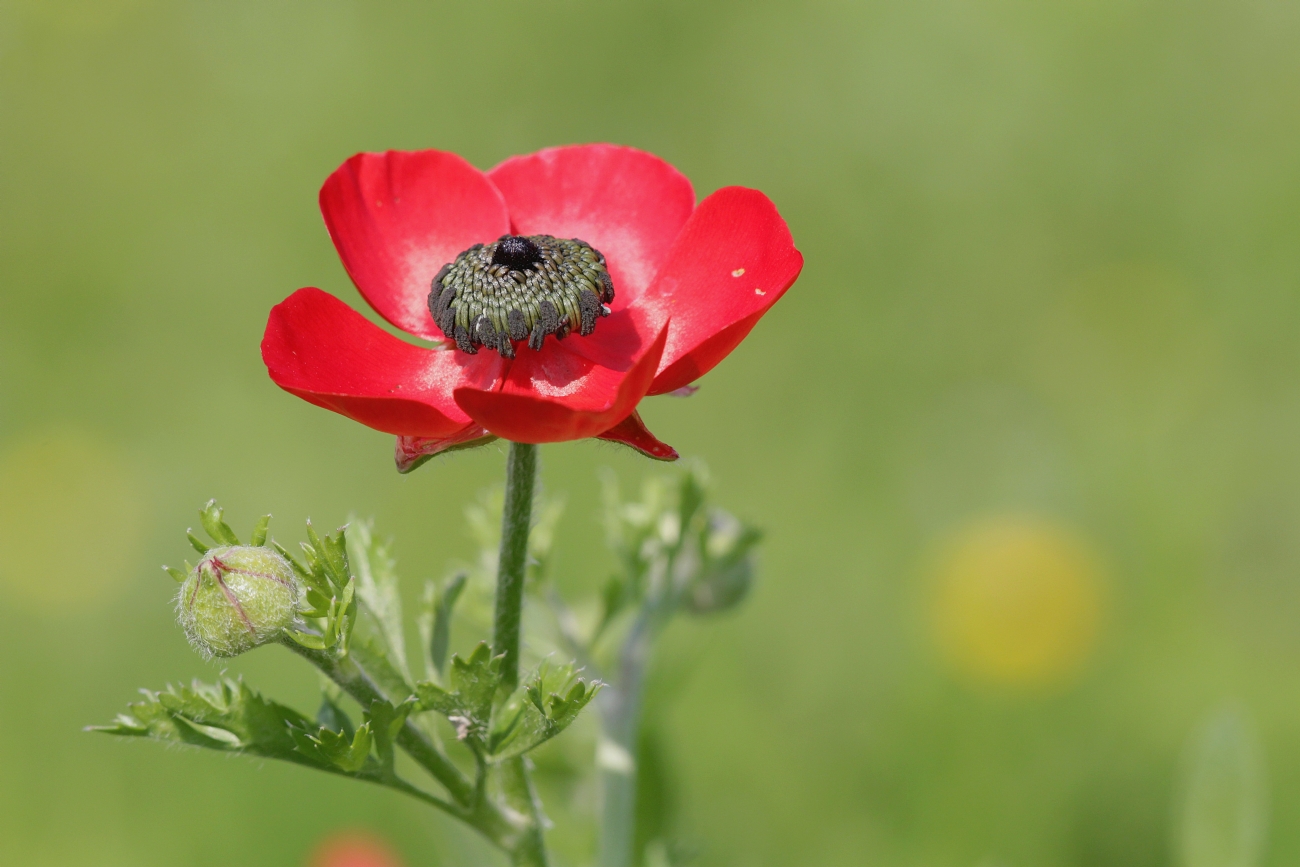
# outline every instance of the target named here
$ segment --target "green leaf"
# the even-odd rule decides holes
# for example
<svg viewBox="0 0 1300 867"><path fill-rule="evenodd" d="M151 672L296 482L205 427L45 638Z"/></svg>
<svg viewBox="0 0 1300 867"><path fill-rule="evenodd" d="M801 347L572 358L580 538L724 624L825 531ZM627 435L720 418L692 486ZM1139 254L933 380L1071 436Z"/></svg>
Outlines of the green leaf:
<svg viewBox="0 0 1300 867"><path fill-rule="evenodd" d="M379 763L385 775L392 776L394 767L394 742L410 713L418 707L418 701L413 697L395 706L387 701L374 701L366 713L367 719L365 726L371 728L374 732L376 751L379 757Z"/></svg>
<svg viewBox="0 0 1300 867"><path fill-rule="evenodd" d="M562 499L544 498L534 506L533 520L528 539L527 580L529 584L535 585L545 579L557 525L563 514L565 505Z"/></svg>
<svg viewBox="0 0 1300 867"><path fill-rule="evenodd" d="M452 618L455 606L466 584L468 576L466 572L459 572L447 581L438 597L433 614L432 633L428 639L430 663L440 678L446 671L447 657L449 650Z"/></svg>
<svg viewBox="0 0 1300 867"><path fill-rule="evenodd" d="M445 715L456 728L458 739L465 741L479 753L486 749L486 739L491 726L494 700L501 684L500 667L503 656L493 657L487 642L481 642L466 660L453 654L450 669L450 690L426 681L415 685L419 709L436 711Z"/></svg>
<svg viewBox="0 0 1300 867"><path fill-rule="evenodd" d="M398 704L416 694L415 688L406 675L393 664L386 653L386 647L373 636L366 635L358 638L351 643L350 650L353 660L370 678L391 702Z"/></svg>
<svg viewBox="0 0 1300 867"><path fill-rule="evenodd" d="M118 717L114 724L91 729L115 735L145 737L161 741L187 744L225 752L239 752L307 764L314 764L297 751L290 727L303 728L313 727L311 721L292 709L263 698L240 681L224 679L215 684L194 683L188 687L170 687L159 693L145 692L145 701L130 705L127 714Z"/></svg>
<svg viewBox="0 0 1300 867"><path fill-rule="evenodd" d="M250 541L250 545L257 547L265 546L270 522L272 516L268 514L259 518L253 529Z"/></svg>
<svg viewBox="0 0 1300 867"><path fill-rule="evenodd" d="M488 751L493 761L501 761L526 753L559 734L573 722L601 688L599 681L588 685L584 680L576 678L572 666L553 668L543 666L529 683L511 697L499 710L488 744Z"/></svg>
<svg viewBox="0 0 1300 867"><path fill-rule="evenodd" d="M210 500L199 512L202 525L210 537L220 545L237 546L241 544L233 531L223 520L223 510L216 506L216 500Z"/></svg>
<svg viewBox="0 0 1300 867"><path fill-rule="evenodd" d="M314 650L326 650L327 644L323 636L297 631L289 631L290 638L303 647Z"/></svg>
<svg viewBox="0 0 1300 867"><path fill-rule="evenodd" d="M163 566L162 568L176 581L179 583L183 583L187 577L187 572L181 570L175 567Z"/></svg>
<svg viewBox="0 0 1300 867"><path fill-rule="evenodd" d="M463 710L459 695L451 692L436 684L427 681L416 684L416 695L422 710L429 710L436 711L448 717L461 714Z"/></svg>
<svg viewBox="0 0 1300 867"><path fill-rule="evenodd" d="M753 550L762 538L762 532L740 521L724 511L715 509L701 525L697 538L699 562L696 572L684 591L684 603L688 611L695 614L717 613L732 608L745 598L753 582L754 566Z"/></svg>
<svg viewBox="0 0 1300 867"><path fill-rule="evenodd" d="M373 522L351 520L346 544L348 557L356 580L356 595L364 611L376 629L386 655L396 669L409 677L402 618L402 609L394 560L391 554L390 542L377 540L373 534Z"/></svg>
<svg viewBox="0 0 1300 867"><path fill-rule="evenodd" d="M200 555L206 554L210 547L200 541L194 533L189 529L187 529L187 538L190 543Z"/></svg>
<svg viewBox="0 0 1300 867"><path fill-rule="evenodd" d="M369 723L364 723L353 733L333 730L323 726L313 733L296 727L290 731L295 743L295 747L301 754L319 765L331 765L350 774L356 774L366 767L374 741Z"/></svg>
<svg viewBox="0 0 1300 867"><path fill-rule="evenodd" d="M690 467L680 475L677 510L681 527L686 528L691 526L692 522L704 503L706 492L706 474L702 466L698 464Z"/></svg>
<svg viewBox="0 0 1300 867"><path fill-rule="evenodd" d="M503 656L492 657L489 645L481 641L468 658L463 660L457 655L453 655L449 681L452 688L461 698L462 706L476 719L485 721L490 718L492 703L501 683L500 666Z"/></svg>
<svg viewBox="0 0 1300 867"><path fill-rule="evenodd" d="M299 579L307 586L328 599L332 591L322 579L301 563L285 548L277 542L272 542L273 546L288 562Z"/></svg>
<svg viewBox="0 0 1300 867"><path fill-rule="evenodd" d="M323 691L321 704L316 716L317 722L324 728L344 733L350 738L355 732L355 728L350 718L329 691Z"/></svg>
<svg viewBox="0 0 1300 867"><path fill-rule="evenodd" d="M301 616L315 620L314 627L320 631L319 635L299 632L291 633L291 637L302 646L317 650L329 650L341 656L347 652L356 617L355 584L350 574L346 546L345 528L332 535L319 536L308 520L306 529L310 540L301 544L304 562L300 563L276 542L274 546L287 560L307 589L305 604L299 611Z"/></svg>

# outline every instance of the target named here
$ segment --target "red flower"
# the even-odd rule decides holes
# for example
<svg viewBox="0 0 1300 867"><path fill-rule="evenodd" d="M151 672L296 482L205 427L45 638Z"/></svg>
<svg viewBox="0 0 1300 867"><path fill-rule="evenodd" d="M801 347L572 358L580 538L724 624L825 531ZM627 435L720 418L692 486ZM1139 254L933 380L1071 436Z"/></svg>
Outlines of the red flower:
<svg viewBox="0 0 1300 867"><path fill-rule="evenodd" d="M402 867L402 862L382 841L367 834L359 833L345 833L330 837L320 844L310 857L309 864L313 867Z"/></svg>
<svg viewBox="0 0 1300 867"><path fill-rule="evenodd" d="M626 443L655 458L674 460L676 452L647 431L635 409L643 396L681 390L722 361L797 278L803 261L774 205L760 192L735 186L718 190L697 205L688 179L652 154L625 147L590 145L556 148L512 158L484 174L455 154L431 150L354 155L327 179L320 193L321 210L343 264L364 298L391 324L438 345L429 349L399 340L319 288L303 288L272 309L261 349L272 380L292 394L398 437L397 463L404 472L436 452L496 437L535 444L593 437ZM572 291L593 290L567 308L533 292L536 285L548 291L541 251L565 245L588 279L564 284ZM528 322L497 307L496 331L474 295L479 277L525 293L534 312ZM468 314L438 304L443 279L462 287L451 295ZM581 239L584 260L575 259L577 247L554 238ZM506 235L531 237L502 246ZM612 281L612 301L599 284Z"/></svg>

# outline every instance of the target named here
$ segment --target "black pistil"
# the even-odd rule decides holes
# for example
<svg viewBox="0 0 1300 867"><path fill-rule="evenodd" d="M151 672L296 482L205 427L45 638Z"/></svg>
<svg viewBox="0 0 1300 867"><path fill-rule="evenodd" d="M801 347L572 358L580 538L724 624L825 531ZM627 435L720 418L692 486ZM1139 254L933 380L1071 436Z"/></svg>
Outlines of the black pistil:
<svg viewBox="0 0 1300 867"><path fill-rule="evenodd" d="M532 240L524 236L503 236L496 244L496 249L492 256L492 264L505 266L515 271L535 270L536 266L543 261L541 250Z"/></svg>

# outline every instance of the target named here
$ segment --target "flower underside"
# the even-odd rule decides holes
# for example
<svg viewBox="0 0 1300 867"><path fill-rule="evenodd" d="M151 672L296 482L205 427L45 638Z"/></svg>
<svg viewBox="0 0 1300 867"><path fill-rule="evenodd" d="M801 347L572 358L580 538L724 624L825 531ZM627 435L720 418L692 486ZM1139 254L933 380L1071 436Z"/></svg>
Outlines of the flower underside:
<svg viewBox="0 0 1300 867"><path fill-rule="evenodd" d="M598 318L608 316L615 291L602 254L583 241L542 235L524 236L506 235L491 244L477 244L458 255L454 261L444 266L433 280L427 303L436 325L462 350L473 355L483 345L510 359L515 355L515 342L527 341L529 347L539 351L549 333L562 340L576 329L583 336L593 333Z"/></svg>

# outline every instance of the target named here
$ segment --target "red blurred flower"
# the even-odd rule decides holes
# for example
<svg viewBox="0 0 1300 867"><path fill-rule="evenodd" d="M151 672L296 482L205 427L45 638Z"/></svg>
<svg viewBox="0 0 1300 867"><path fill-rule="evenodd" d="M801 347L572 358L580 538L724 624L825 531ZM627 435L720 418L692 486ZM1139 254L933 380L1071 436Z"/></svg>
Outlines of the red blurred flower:
<svg viewBox="0 0 1300 867"><path fill-rule="evenodd" d="M672 460L677 453L647 431L635 409L643 396L682 390L721 361L797 278L803 261L773 203L760 192L735 186L719 190L696 205L692 185L678 170L653 155L623 146L591 145L549 149L510 159L484 174L457 155L433 150L354 155L326 180L319 197L325 221L345 267L363 296L387 321L411 334L441 344L430 349L401 341L319 288L302 288L272 310L261 349L272 380L303 399L397 436L398 469L408 470L431 454L497 436L530 444L598 437L630 445L653 457ZM594 329L582 336L567 318L558 335L543 336L540 350L512 342L502 352L449 342L431 313L430 288L460 253L510 234L580 239L603 255L616 294Z"/></svg>
<svg viewBox="0 0 1300 867"><path fill-rule="evenodd" d="M331 836L320 844L309 859L309 867L402 867L402 862L392 850L381 841L368 835L353 833Z"/></svg>

